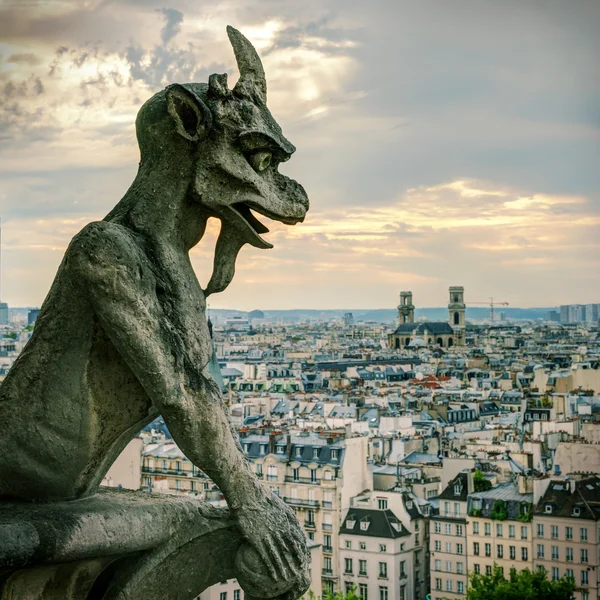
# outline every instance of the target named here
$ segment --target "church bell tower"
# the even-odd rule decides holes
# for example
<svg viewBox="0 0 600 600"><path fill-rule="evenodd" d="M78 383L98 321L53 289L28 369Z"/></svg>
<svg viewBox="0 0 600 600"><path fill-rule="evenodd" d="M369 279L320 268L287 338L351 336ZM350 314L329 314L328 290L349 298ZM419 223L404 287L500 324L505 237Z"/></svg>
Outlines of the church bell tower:
<svg viewBox="0 0 600 600"><path fill-rule="evenodd" d="M449 289L449 301L448 305L449 315L449 323L455 333L456 341L457 345L464 345L465 341L465 316L466 306L464 302L464 287L460 286L451 286Z"/></svg>
<svg viewBox="0 0 600 600"><path fill-rule="evenodd" d="M405 292L400 292L400 303L398 307L398 320L399 324L406 323L414 323L414 314L415 308L412 302L412 292L409 291Z"/></svg>

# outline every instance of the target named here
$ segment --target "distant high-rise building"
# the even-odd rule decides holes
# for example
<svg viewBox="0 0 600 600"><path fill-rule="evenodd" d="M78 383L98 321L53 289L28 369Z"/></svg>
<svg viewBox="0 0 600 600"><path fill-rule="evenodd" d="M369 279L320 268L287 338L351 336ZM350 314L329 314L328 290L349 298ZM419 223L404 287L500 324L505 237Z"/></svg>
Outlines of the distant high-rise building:
<svg viewBox="0 0 600 600"><path fill-rule="evenodd" d="M569 305L569 316L568 323L579 323L585 321L585 305L575 304L571 304L573 305Z"/></svg>
<svg viewBox="0 0 600 600"><path fill-rule="evenodd" d="M594 303L596 304L589 304L585 305L585 318L586 322L591 323L597 323L600 319L600 304Z"/></svg>
<svg viewBox="0 0 600 600"><path fill-rule="evenodd" d="M3 302L0 302L0 325L4 325L8 324L9 320L9 313L8 304Z"/></svg>
<svg viewBox="0 0 600 600"><path fill-rule="evenodd" d="M28 325L30 325L34 324L37 319L38 315L39 315L40 309L36 308L37 309L30 309L28 313Z"/></svg>
<svg viewBox="0 0 600 600"><path fill-rule="evenodd" d="M561 305L560 308L560 323L564 324L569 323L569 305Z"/></svg>
<svg viewBox="0 0 600 600"><path fill-rule="evenodd" d="M354 325L354 320L353 313L349 312L345 312L347 313L344 313L343 322L346 327L350 327Z"/></svg>
<svg viewBox="0 0 600 600"><path fill-rule="evenodd" d="M547 312L545 316L545 320L555 322L560 322L560 315L559 311L553 310Z"/></svg>

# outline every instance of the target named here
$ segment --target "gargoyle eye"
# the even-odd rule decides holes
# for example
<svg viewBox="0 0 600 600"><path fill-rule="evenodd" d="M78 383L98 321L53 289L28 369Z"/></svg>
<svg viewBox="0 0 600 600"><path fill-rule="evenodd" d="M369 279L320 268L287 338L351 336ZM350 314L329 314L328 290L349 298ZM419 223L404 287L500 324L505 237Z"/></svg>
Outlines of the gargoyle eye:
<svg viewBox="0 0 600 600"><path fill-rule="evenodd" d="M271 164L273 156L271 151L261 150L252 153L248 156L248 160L251 165L256 172L261 172L268 168Z"/></svg>

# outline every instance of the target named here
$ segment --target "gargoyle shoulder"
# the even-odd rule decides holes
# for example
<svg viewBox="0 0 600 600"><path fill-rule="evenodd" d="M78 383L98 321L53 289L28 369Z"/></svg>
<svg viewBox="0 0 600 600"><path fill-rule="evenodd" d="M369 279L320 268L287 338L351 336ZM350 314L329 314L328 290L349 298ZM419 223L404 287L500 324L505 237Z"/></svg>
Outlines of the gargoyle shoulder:
<svg viewBox="0 0 600 600"><path fill-rule="evenodd" d="M70 244L65 257L66 266L76 275L84 281L95 282L120 279L132 282L130 278L139 279L139 270L143 257L142 252L130 230L118 224L102 221L89 223L74 237Z"/></svg>

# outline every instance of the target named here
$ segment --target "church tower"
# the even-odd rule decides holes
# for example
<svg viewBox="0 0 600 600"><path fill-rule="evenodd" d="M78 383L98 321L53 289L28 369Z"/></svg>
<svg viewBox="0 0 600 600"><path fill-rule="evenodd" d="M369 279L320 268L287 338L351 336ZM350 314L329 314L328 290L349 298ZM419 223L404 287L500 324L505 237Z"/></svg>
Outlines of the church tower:
<svg viewBox="0 0 600 600"><path fill-rule="evenodd" d="M457 345L464 345L465 341L465 316L466 306L464 302L464 287L460 286L451 286L449 289L449 302L448 306L449 314L449 324L454 329Z"/></svg>
<svg viewBox="0 0 600 600"><path fill-rule="evenodd" d="M409 291L405 292L400 292L400 305L396 308L398 308L398 320L399 324L406 323L414 323L414 314L415 308L412 302L412 292Z"/></svg>

